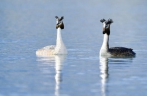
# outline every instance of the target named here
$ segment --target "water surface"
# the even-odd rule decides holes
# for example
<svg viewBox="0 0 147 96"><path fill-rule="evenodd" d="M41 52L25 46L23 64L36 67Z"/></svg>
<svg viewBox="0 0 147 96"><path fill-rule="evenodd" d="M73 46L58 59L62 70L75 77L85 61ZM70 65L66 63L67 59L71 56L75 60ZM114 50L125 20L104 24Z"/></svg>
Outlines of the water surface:
<svg viewBox="0 0 147 96"><path fill-rule="evenodd" d="M147 48L146 44L147 38L146 28L147 14L147 0L135 0L131 1L125 0L121 1L113 0L108 1L92 0L83 2L82 0L75 1L75 0L68 1L68 0L61 1L53 0L55 1L47 0L1 0L0 3L0 59L0 96L70 96L142 96L147 94L147 77L146 73L147 65L146 61L147 55ZM103 18L107 19L112 18L114 22L111 26L110 41L110 47L120 46L133 48L137 55L135 58L111 58L99 57L99 51L103 40L102 25L99 20ZM64 20L65 28L62 32L63 40L69 53L65 56L37 57L34 52L38 49L48 45L54 45L56 41L55 16L64 16Z"/></svg>

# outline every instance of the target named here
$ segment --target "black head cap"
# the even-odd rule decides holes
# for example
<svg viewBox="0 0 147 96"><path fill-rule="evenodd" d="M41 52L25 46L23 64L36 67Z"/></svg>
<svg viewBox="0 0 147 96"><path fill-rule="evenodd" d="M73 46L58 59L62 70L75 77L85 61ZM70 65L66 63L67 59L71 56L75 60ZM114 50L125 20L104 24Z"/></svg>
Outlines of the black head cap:
<svg viewBox="0 0 147 96"><path fill-rule="evenodd" d="M59 17L57 16L54 17L57 19L56 29L60 28L63 29L64 29L64 24L62 20L64 19L63 15L61 18L57 18Z"/></svg>
<svg viewBox="0 0 147 96"><path fill-rule="evenodd" d="M103 23L103 34L105 34L105 33L109 35L110 35L110 24L114 22L113 21L112 19L104 20L106 19L102 19L99 21Z"/></svg>

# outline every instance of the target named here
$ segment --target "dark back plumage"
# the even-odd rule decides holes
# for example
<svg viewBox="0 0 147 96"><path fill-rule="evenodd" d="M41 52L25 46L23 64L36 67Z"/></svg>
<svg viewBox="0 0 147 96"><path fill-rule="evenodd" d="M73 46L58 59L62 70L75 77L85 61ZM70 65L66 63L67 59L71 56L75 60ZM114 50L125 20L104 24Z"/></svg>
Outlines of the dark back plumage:
<svg viewBox="0 0 147 96"><path fill-rule="evenodd" d="M109 48L109 52L110 52L112 56L122 57L126 57L126 56L130 57L135 56L135 52L132 51L134 50L130 48L120 47L111 47L113 48Z"/></svg>

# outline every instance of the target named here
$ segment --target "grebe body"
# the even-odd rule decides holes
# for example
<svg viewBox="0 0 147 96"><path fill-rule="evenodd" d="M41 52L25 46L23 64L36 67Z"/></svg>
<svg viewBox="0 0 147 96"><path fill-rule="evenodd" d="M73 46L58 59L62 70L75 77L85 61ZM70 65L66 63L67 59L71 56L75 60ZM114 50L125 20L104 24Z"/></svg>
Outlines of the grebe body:
<svg viewBox="0 0 147 96"><path fill-rule="evenodd" d="M64 29L64 24L62 20L63 20L63 16L60 18L57 17L57 16L55 17L57 22L56 22L57 36L56 41L56 45L52 45L43 47L44 48L39 49L36 51L36 55L41 56L58 55L61 54L67 54L67 52L66 47L62 39L61 32L62 29Z"/></svg>
<svg viewBox="0 0 147 96"><path fill-rule="evenodd" d="M115 47L109 48L109 42L110 30L110 26L113 22L113 20L112 19L104 20L106 19L102 19L99 21L103 23L103 34L104 36L102 45L100 51L100 55L103 56L119 57L134 57L136 53L132 50L134 49L129 48L121 47Z"/></svg>

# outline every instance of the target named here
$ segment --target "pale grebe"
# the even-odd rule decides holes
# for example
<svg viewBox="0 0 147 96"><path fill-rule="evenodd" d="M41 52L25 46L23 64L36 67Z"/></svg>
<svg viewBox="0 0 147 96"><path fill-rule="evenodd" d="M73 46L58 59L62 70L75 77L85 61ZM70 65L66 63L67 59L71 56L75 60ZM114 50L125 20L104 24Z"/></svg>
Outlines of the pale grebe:
<svg viewBox="0 0 147 96"><path fill-rule="evenodd" d="M57 17L59 16L55 16L56 20L56 24L57 34L56 45L52 45L44 47L36 51L36 55L41 56L55 55L60 54L67 54L67 51L62 39L61 33L61 29L64 29L64 25L63 21L62 21L64 17L63 16L60 18Z"/></svg>
<svg viewBox="0 0 147 96"><path fill-rule="evenodd" d="M134 57L136 53L132 51L134 50L130 48L120 47L115 47L109 48L109 42L110 28L111 23L113 23L113 20L112 19L104 20L106 19L102 19L99 21L103 23L103 35L104 33L103 43L100 50L100 55L103 56L107 56L122 57Z"/></svg>

